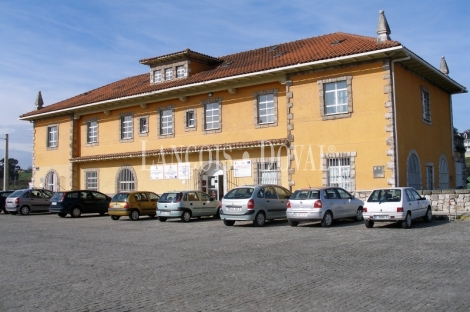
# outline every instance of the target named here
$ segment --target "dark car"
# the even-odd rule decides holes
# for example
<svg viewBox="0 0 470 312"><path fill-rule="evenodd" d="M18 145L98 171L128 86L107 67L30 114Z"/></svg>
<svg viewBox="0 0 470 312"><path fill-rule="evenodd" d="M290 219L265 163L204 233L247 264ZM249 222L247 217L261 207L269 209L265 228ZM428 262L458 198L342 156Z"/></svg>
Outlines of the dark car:
<svg viewBox="0 0 470 312"><path fill-rule="evenodd" d="M80 217L81 213L99 213L101 216L108 212L108 206L112 198L98 191L82 190L76 190L74 191L56 192L51 199L49 209L50 213L57 213L60 217L64 217L68 214L70 214L72 218Z"/></svg>
<svg viewBox="0 0 470 312"><path fill-rule="evenodd" d="M13 190L9 191L0 191L0 207L1 211L2 211L6 214L10 213L5 209L6 198L10 195L10 194L14 192Z"/></svg>

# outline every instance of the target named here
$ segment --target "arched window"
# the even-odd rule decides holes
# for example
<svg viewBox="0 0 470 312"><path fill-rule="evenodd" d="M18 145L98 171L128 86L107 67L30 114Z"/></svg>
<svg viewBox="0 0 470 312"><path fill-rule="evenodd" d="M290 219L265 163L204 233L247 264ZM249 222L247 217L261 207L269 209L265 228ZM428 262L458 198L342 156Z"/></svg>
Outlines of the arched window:
<svg viewBox="0 0 470 312"><path fill-rule="evenodd" d="M421 184L421 179L420 166L419 159L416 152L417 151L411 150L408 157L407 168L407 178L408 186L413 187L418 190L422 189Z"/></svg>
<svg viewBox="0 0 470 312"><path fill-rule="evenodd" d="M56 192L59 190L59 180L57 172L54 170L52 170L48 172L45 178L44 188L51 191Z"/></svg>
<svg viewBox="0 0 470 312"><path fill-rule="evenodd" d="M116 190L117 192L126 191L132 191L136 190L136 183L137 185L134 169L130 166L123 166L125 167L121 167L117 174L116 181Z"/></svg>
<svg viewBox="0 0 470 312"><path fill-rule="evenodd" d="M449 170L447 161L445 156L443 155L441 155L439 163L439 188L442 189L449 189Z"/></svg>

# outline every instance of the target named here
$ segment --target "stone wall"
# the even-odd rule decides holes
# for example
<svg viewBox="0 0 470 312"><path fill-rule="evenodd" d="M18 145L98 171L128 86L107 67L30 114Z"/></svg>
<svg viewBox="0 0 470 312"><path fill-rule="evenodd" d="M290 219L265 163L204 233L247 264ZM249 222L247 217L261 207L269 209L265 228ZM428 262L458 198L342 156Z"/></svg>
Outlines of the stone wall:
<svg viewBox="0 0 470 312"><path fill-rule="evenodd" d="M448 212L450 207L450 212L463 211L470 211L470 189L457 189L455 190L418 190L418 193L422 195L427 199L431 201L432 209L435 211L443 211ZM353 194L361 200L366 201L371 192L370 190L368 191L357 191Z"/></svg>

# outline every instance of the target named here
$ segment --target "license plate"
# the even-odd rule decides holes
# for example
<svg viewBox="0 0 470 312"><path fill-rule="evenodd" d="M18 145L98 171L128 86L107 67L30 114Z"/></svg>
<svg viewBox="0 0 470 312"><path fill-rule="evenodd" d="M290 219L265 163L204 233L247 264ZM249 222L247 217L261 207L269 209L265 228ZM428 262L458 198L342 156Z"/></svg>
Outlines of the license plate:
<svg viewBox="0 0 470 312"><path fill-rule="evenodd" d="M374 218L375 219L389 219L389 216L385 215L381 215L379 216L375 215Z"/></svg>
<svg viewBox="0 0 470 312"><path fill-rule="evenodd" d="M234 212L240 212L241 210L241 208L228 208L229 211Z"/></svg>
<svg viewBox="0 0 470 312"><path fill-rule="evenodd" d="M121 206L118 204L114 204L114 208L119 208Z"/></svg>
<svg viewBox="0 0 470 312"><path fill-rule="evenodd" d="M51 202L51 205L57 205L57 202Z"/></svg>
<svg viewBox="0 0 470 312"><path fill-rule="evenodd" d="M161 215L170 215L171 213L172 212L163 211L165 212L161 212Z"/></svg>
<svg viewBox="0 0 470 312"><path fill-rule="evenodd" d="M302 217L306 217L307 215L307 213L294 213L294 216Z"/></svg>

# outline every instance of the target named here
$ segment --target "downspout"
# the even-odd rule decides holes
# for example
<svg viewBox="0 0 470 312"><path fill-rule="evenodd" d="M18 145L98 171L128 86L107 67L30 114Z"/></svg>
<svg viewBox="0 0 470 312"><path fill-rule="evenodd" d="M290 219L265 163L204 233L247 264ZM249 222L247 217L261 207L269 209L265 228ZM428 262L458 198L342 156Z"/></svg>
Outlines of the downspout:
<svg viewBox="0 0 470 312"><path fill-rule="evenodd" d="M449 103L450 115L451 135L451 143L452 141L451 148L451 155L452 163L454 168L454 172L457 173L456 168L456 164L454 152L455 148L454 134L453 119L452 97L452 96L449 92ZM457 187L457 182L456 178L458 177L455 177L455 187ZM450 186L450 180L449 182L449 188Z"/></svg>
<svg viewBox="0 0 470 312"><path fill-rule="evenodd" d="M411 57L407 54L408 56L404 58L392 60L391 62L392 66L391 67L392 99L393 110L394 122L394 136L395 158L395 187L399 187L399 161L398 146L397 123L396 103L395 88L395 78L394 74L395 72L394 67L394 63L409 60Z"/></svg>

